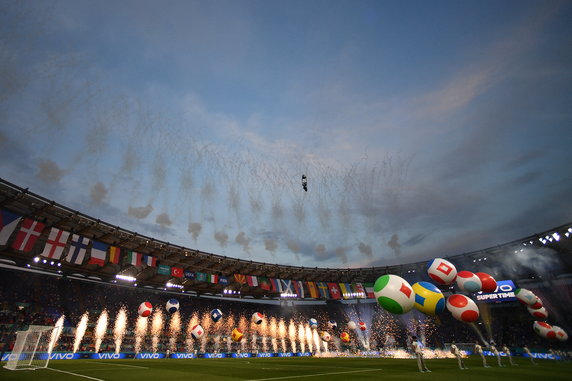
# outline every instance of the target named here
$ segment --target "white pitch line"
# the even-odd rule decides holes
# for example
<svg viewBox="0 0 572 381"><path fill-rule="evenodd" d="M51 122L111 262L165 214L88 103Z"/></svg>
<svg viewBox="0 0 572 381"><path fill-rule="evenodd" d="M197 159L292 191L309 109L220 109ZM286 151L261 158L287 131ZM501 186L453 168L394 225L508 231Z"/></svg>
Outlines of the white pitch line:
<svg viewBox="0 0 572 381"><path fill-rule="evenodd" d="M120 366L134 368L149 369L148 367L136 366L124 364L116 364L108 362L104 362L98 361L100 362L93 362L94 364L103 365L107 365Z"/></svg>
<svg viewBox="0 0 572 381"><path fill-rule="evenodd" d="M72 375L89 379L97 381L105 381L105 380L97 378L84 375L76 373L70 372L52 368L45 368L54 371L68 374Z"/></svg>
<svg viewBox="0 0 572 381"><path fill-rule="evenodd" d="M329 375L342 374L355 373L364 372L368 372L379 371L383 369L370 369L368 370L357 370L355 371L337 372L321 373L317 374L303 375L289 376L279 377L267 378L259 379L255 379L245 380L248 381L257 381L278 380L284 379L301 378L312 377Z"/></svg>

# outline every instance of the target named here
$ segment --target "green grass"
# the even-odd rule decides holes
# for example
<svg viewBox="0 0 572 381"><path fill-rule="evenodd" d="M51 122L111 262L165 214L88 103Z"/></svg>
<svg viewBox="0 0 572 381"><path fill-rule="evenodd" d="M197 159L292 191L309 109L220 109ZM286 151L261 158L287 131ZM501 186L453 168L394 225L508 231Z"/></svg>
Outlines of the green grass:
<svg viewBox="0 0 572 381"><path fill-rule="evenodd" d="M494 367L486 369L482 367L479 359L473 357L465 360L466 365L471 369L463 371L459 370L455 359L428 360L427 364L432 373L418 373L416 360L406 360L375 358L362 359L358 358L271 358L249 359L174 359L152 360L85 360L53 361L49 363L50 368L107 381L135 381L244 380L274 379L279 380L341 380L345 381L362 380L453 380L457 381L484 380L572 380L572 363L548 360L537 360L538 366L532 366L528 359L520 358L515 359L521 366L504 368ZM75 375L44 369L32 371L9 371L3 368L0 371L0 380L85 381L90 379ZM491 366L494 358L489 358Z"/></svg>

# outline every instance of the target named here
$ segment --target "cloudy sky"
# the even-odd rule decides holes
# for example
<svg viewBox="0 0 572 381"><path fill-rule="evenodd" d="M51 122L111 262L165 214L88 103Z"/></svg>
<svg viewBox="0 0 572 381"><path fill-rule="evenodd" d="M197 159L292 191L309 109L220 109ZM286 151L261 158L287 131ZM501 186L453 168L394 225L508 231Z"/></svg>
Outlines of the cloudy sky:
<svg viewBox="0 0 572 381"><path fill-rule="evenodd" d="M3 178L87 214L155 238L217 254L260 261L321 267L353 267L395 264L466 252L506 242L572 221L572 22L572 4L568 1L231 1L3 1L0 5L0 173ZM308 175L308 192L302 190L301 174Z"/></svg>

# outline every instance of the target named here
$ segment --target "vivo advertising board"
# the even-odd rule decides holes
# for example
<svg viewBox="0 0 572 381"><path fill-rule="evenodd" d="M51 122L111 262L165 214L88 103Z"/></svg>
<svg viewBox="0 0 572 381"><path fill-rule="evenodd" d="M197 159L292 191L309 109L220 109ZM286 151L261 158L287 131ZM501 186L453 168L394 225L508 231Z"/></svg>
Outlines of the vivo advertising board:
<svg viewBox="0 0 572 381"><path fill-rule="evenodd" d="M497 281L497 288L494 292L490 293L485 293L479 292L474 295L476 302L494 303L510 301L516 301L517 299L514 292L516 288L514 282L511 280L504 280L500 281Z"/></svg>

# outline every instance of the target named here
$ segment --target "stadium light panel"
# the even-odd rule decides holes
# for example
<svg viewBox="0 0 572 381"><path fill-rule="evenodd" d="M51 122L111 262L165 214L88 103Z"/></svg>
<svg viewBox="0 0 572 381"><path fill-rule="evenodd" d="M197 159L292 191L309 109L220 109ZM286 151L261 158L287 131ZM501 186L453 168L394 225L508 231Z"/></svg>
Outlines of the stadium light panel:
<svg viewBox="0 0 572 381"><path fill-rule="evenodd" d="M553 238L557 241L559 241L561 237L560 236L558 233L559 232L554 232L552 235Z"/></svg>
<svg viewBox="0 0 572 381"><path fill-rule="evenodd" d="M137 278L129 276L120 274L117 274L116 277L117 279L133 282L135 282Z"/></svg>

